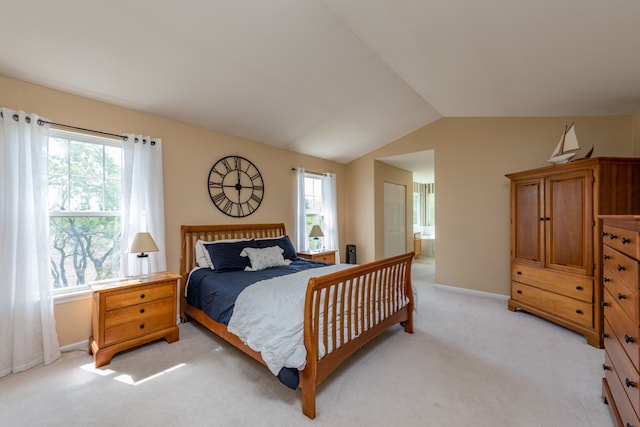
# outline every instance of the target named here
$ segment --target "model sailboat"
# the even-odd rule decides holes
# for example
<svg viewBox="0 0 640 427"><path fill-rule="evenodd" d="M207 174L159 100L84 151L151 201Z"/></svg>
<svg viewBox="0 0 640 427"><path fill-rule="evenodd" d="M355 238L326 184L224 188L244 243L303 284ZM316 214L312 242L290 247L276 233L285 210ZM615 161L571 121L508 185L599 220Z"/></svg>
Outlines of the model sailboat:
<svg viewBox="0 0 640 427"><path fill-rule="evenodd" d="M560 164L565 163L572 159L576 154L580 147L579 147L575 130L574 123L569 128L565 127L565 130L559 142L548 161L549 162L555 164Z"/></svg>

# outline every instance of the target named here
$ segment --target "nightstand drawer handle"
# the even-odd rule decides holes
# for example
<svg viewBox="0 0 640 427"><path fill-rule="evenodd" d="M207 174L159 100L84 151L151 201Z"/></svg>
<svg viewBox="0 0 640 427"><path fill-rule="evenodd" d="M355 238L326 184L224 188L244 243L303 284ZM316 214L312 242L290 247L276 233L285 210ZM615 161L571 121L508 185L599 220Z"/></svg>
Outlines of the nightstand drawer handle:
<svg viewBox="0 0 640 427"><path fill-rule="evenodd" d="M140 312L142 315L145 311L145 309L143 308L142 309L141 307Z"/></svg>
<svg viewBox="0 0 640 427"><path fill-rule="evenodd" d="M583 287L578 285L578 286L575 287L575 289L580 291L584 289Z"/></svg>
<svg viewBox="0 0 640 427"><path fill-rule="evenodd" d="M619 293L618 292L617 297L620 300L626 299L626 295Z"/></svg>
<svg viewBox="0 0 640 427"><path fill-rule="evenodd" d="M609 255L605 254L604 256L603 254L603 259L605 260L609 260L611 257Z"/></svg>
<svg viewBox="0 0 640 427"><path fill-rule="evenodd" d="M627 378L625 378L625 383L626 387L636 387L636 383L632 381Z"/></svg>
<svg viewBox="0 0 640 427"><path fill-rule="evenodd" d="M140 326L140 329L144 329L145 325L144 324L140 324L139 328Z"/></svg>
<svg viewBox="0 0 640 427"><path fill-rule="evenodd" d="M607 277L603 277L603 282L606 283L611 281L611 279Z"/></svg>
<svg viewBox="0 0 640 427"><path fill-rule="evenodd" d="M609 307L610 305L607 301L603 301L602 304L603 307Z"/></svg>
<svg viewBox="0 0 640 427"><path fill-rule="evenodd" d="M583 313L583 311L579 309L578 309L574 312L576 312L576 314L582 315Z"/></svg>
<svg viewBox="0 0 640 427"><path fill-rule="evenodd" d="M145 294L143 292L141 295L140 293L140 298L143 299L145 298Z"/></svg>
<svg viewBox="0 0 640 427"><path fill-rule="evenodd" d="M635 341L635 339L634 338L629 336L626 334L625 333L624 339L626 343L631 343Z"/></svg>
<svg viewBox="0 0 640 427"><path fill-rule="evenodd" d="M624 271L625 269L625 267L621 265L618 265L617 268L618 271Z"/></svg>

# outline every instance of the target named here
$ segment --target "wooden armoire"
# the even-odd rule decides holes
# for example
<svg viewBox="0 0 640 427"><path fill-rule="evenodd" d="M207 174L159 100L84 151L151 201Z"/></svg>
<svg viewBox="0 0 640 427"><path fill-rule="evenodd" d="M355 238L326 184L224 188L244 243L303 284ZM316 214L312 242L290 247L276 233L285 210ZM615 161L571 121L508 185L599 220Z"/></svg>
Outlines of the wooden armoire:
<svg viewBox="0 0 640 427"><path fill-rule="evenodd" d="M640 158L594 158L577 160L565 164L546 167L505 175L511 180L511 295L507 306L512 311L523 310L583 334L589 344L599 348L603 348L602 267L601 244L602 225L597 215L640 213Z"/></svg>

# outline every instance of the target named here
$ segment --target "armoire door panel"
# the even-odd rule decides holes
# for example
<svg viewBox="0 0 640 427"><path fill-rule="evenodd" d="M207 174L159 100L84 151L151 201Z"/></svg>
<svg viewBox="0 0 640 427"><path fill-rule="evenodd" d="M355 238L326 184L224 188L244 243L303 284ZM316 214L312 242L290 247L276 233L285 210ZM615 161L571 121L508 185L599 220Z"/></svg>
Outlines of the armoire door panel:
<svg viewBox="0 0 640 427"><path fill-rule="evenodd" d="M519 260L541 265L544 264L544 230L543 226L544 212L543 205L544 199L543 184L543 180L539 179L534 180L519 182L512 187L512 197L514 201L512 215L512 222L513 231L511 235L513 240L512 247L514 251L512 257Z"/></svg>
<svg viewBox="0 0 640 427"><path fill-rule="evenodd" d="M548 221L546 222L547 232L547 243L546 263L548 267L583 274L591 274L593 260L590 249L592 245L592 196L592 174L590 170L584 170L549 176L546 188L546 205Z"/></svg>

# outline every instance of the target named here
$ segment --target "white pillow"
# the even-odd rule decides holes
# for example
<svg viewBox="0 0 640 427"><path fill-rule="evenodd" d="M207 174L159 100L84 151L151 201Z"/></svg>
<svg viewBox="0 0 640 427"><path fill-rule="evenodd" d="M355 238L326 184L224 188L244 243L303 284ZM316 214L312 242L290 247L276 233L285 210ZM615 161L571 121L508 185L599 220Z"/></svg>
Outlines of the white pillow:
<svg viewBox="0 0 640 427"><path fill-rule="evenodd" d="M247 257L248 255L252 267L245 267L245 271L257 271L272 267L279 266L289 265L292 260L285 260L283 256L284 250L278 246L271 246L273 247L261 248L244 248L240 254L240 256Z"/></svg>
<svg viewBox="0 0 640 427"><path fill-rule="evenodd" d="M213 262L211 260L210 255L208 251L204 245L222 243L227 243L250 240L251 239L246 239L226 239L213 241L209 241L199 240L196 242L194 254L196 262L199 267L206 268L215 269Z"/></svg>

